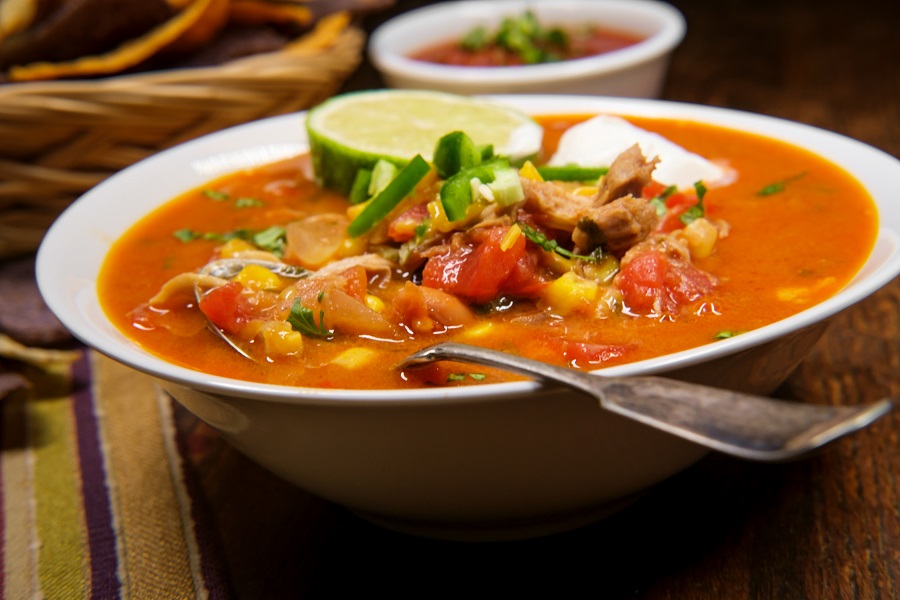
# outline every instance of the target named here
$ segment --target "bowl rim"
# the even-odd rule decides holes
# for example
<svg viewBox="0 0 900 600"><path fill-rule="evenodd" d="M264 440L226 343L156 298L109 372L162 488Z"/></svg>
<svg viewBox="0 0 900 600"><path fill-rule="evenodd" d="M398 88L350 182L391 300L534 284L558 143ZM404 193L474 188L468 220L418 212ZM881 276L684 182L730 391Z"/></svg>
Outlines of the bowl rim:
<svg viewBox="0 0 900 600"><path fill-rule="evenodd" d="M450 80L467 85L523 84L571 80L607 73L617 73L654 60L672 51L684 38L686 31L686 19L674 6L658 0L556 0L550 1L520 0L463 0L428 5L401 14L387 21L375 29L369 39L368 52L371 62L380 70L388 74L434 83ZM405 53L415 49L403 42L407 37L404 32L421 26L421 22L452 15L459 23L458 11L464 9L484 20L498 19L503 15L522 11L527 8L546 12L568 9L599 11L616 11L633 18L650 18L657 21L658 29L648 37L634 45L604 54L554 63L509 67L470 67L434 64L409 58ZM454 35L455 31L448 31L441 36L448 37Z"/></svg>
<svg viewBox="0 0 900 600"><path fill-rule="evenodd" d="M508 399L546 389L544 385L530 380L462 387L390 390L321 389L258 383L220 377L172 364L139 348L110 323L96 303L96 276L110 245L142 216L184 191L197 187L215 176L205 173L192 175L197 181L173 193L162 190L142 191L154 197L134 209L134 218L117 217L127 224L118 231L95 231L90 214L121 205L120 191L143 181L159 182L161 173L195 168L201 158L231 171L297 154L306 149L302 120L306 113L290 113L230 128L176 146L119 171L72 203L49 228L36 257L37 285L49 308L80 341L117 361L161 379L206 392L232 397L300 404L340 404L453 403ZM885 152L838 133L774 117L729 109L659 100L555 95L498 95L484 98L508 104L532 114L587 114L596 112L649 117L689 119L772 137L799 146L816 149L817 154L837 164L849 160L853 168L845 168L870 192L880 212L876 243L863 268L843 290L823 302L790 317L734 337L660 357L600 369L594 372L609 376L651 375L691 366L751 349L823 321L877 291L900 274L900 207L883 202L900 186L900 160ZM89 264L71 251L73 235L77 244L98 246L99 260ZM97 311L107 331L102 331L79 310L84 305ZM246 151L250 164L230 165L233 152ZM868 273L862 274L876 258L878 262Z"/></svg>

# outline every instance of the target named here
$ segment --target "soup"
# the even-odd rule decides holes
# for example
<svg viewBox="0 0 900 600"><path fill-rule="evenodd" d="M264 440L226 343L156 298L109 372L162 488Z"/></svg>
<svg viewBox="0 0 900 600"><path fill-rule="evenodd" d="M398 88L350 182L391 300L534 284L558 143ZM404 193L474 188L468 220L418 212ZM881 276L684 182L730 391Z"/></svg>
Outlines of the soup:
<svg viewBox="0 0 900 600"><path fill-rule="evenodd" d="M858 270L872 248L877 226L876 208L861 186L842 169L798 148L757 136L685 121L628 118L633 123L702 156L725 164L737 176L728 184L670 191L650 180L631 196L643 209L653 206L652 231L638 233L636 243L619 245L613 228L598 238L589 223L560 224L534 208L534 190L550 184L522 169L519 173L528 196L487 217L483 206L473 227L439 233L439 216L428 212L440 181L432 173L380 224L358 236L346 236L347 225L359 211L339 195L319 188L309 176L309 157L304 156L220 178L155 210L113 245L101 271L98 288L104 310L126 335L153 353L179 365L222 376L279 384L327 388L396 388L435 385L474 385L514 378L500 371L448 363L405 374L391 368L412 351L439 341L472 343L586 370L644 359L707 344L769 324L805 309L836 293ZM197 270L213 259L266 249L265 237L287 225L297 235L329 240L326 244L291 241L276 251L285 261L302 263L314 276L295 282L265 283L266 273L249 274L239 282L202 288L206 314L231 335L246 341L255 361L243 358L209 329L192 292ZM586 116L550 116L538 118L546 130L544 156L552 155L561 133ZM564 198L595 197L612 167L600 183L556 183ZM189 272L192 285L178 287L159 302L161 288ZM559 206L555 219L566 220L565 206ZM253 317L278 314L277 320Z"/></svg>
<svg viewBox="0 0 900 600"><path fill-rule="evenodd" d="M583 58L608 53L637 44L642 40L634 35L610 30L598 25L583 24L578 26L564 27L559 26L549 27L542 26L532 12L527 12L518 18L506 18L494 33L483 27L476 27L459 39L440 42L419 50L411 55L413 59L432 63L459 66L486 67L503 67L547 63Z"/></svg>

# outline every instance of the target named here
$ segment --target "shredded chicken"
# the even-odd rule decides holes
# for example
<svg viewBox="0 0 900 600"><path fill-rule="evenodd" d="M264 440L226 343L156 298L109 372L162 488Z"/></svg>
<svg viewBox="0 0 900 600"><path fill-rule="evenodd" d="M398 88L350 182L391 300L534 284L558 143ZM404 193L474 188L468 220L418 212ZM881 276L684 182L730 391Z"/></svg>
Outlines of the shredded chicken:
<svg viewBox="0 0 900 600"><path fill-rule="evenodd" d="M525 202L524 206L527 211L540 217L543 224L551 228L567 231L572 231L581 217L593 204L593 199L588 197L569 193L551 182L535 181L524 177L520 177L525 197Z"/></svg>
<svg viewBox="0 0 900 600"><path fill-rule="evenodd" d="M228 280L210 275L204 275L196 273L182 273L174 277L166 282L155 296L151 298L149 304L155 306L159 306L167 304L176 298L193 298L195 286L198 285L203 288L210 288L224 285L228 283Z"/></svg>
<svg viewBox="0 0 900 600"><path fill-rule="evenodd" d="M633 246L624 254L620 261L620 265L623 267L629 263L633 258L649 250L656 250L661 252L671 258L687 263L691 263L691 254L686 239L676 233L663 234L658 233L651 236L640 243Z"/></svg>
<svg viewBox="0 0 900 600"><path fill-rule="evenodd" d="M593 197L572 194L552 183L535 181L521 177L525 198L525 209L540 216L542 224L552 228L572 232L572 238L577 252L588 253L602 244L608 250L619 255L646 238L655 228L658 222L656 211L648 202L640 197L644 187L652 181L652 173L657 163L657 159L646 161L639 146L635 144L618 156L613 162L607 174L601 179L597 194Z"/></svg>
<svg viewBox="0 0 900 600"><path fill-rule="evenodd" d="M600 181L594 201L595 206L605 205L617 199L630 195L640 197L643 187L652 182L652 174L659 160L655 158L650 161L646 160L638 144L634 144L618 156L611 164L608 172Z"/></svg>
<svg viewBox="0 0 900 600"><path fill-rule="evenodd" d="M352 267L361 266L370 274L374 274L386 281L391 279L394 263L376 254L370 253L345 258L328 264L313 273L311 277L321 277L333 275L344 271Z"/></svg>
<svg viewBox="0 0 900 600"><path fill-rule="evenodd" d="M655 228L658 222L657 210L648 201L628 195L601 206L591 208L579 221L572 235L572 239L575 244L576 252L588 253L602 243L612 253L619 255L646 238Z"/></svg>

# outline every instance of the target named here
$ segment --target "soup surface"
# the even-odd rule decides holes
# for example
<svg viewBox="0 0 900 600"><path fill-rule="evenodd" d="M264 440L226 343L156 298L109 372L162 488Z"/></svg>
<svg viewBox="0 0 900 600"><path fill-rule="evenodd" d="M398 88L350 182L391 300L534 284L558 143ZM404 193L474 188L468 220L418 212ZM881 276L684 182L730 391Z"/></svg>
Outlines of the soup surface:
<svg viewBox="0 0 900 600"><path fill-rule="evenodd" d="M634 244L616 246L615 230L594 227L581 213L575 225L557 224L566 214L542 218L530 196L490 220L485 207L470 230L439 234L439 215L427 212L437 182L428 178L376 229L356 237L346 235L346 223L359 209L311 180L306 156L222 177L169 202L139 222L114 244L103 266L97 286L105 312L126 335L151 352L179 365L226 377L280 384L329 388L396 388L435 385L467 385L515 378L499 371L447 362L404 374L392 367L408 354L432 343L451 340L482 345L584 370L649 358L709 343L775 322L803 310L836 293L858 271L872 247L877 229L877 209L861 186L842 169L806 151L770 139L692 122L628 117L630 122L728 168L736 175L729 184L674 192L648 180L636 196L653 209L650 232L643 231ZM261 250L252 244L272 232L283 235L286 226L288 242L275 249L279 259L302 264L317 276L295 282L260 283L266 275L257 273L226 285L202 283L200 306L221 328L246 341L257 361L243 358L208 329L193 292L197 277L177 285L180 274L194 273L211 260ZM586 116L549 116L537 118L545 129L544 156L552 155L561 133ZM596 194L598 183L558 184L567 198ZM526 197L547 184L521 170ZM288 305L293 308L294 326L283 325ZM515 252L513 264L502 265Z"/></svg>
<svg viewBox="0 0 900 600"><path fill-rule="evenodd" d="M440 42L419 50L411 55L413 59L433 63L458 66L489 67L518 66L563 61L593 56L610 52L636 44L642 40L634 35L609 30L596 24L584 23L574 26L549 25L542 23L532 11L525 11L522 15L505 17L496 29L491 30L484 26L476 26L459 39Z"/></svg>
<svg viewBox="0 0 900 600"><path fill-rule="evenodd" d="M411 55L413 59L432 63L457 66L484 67L504 67L562 61L595 56L622 49L638 43L640 39L633 36L597 27L587 27L567 33L565 44L553 45L546 45L541 49L536 48L529 54L494 43L485 43L476 47L469 47L457 40L444 41L419 50Z"/></svg>

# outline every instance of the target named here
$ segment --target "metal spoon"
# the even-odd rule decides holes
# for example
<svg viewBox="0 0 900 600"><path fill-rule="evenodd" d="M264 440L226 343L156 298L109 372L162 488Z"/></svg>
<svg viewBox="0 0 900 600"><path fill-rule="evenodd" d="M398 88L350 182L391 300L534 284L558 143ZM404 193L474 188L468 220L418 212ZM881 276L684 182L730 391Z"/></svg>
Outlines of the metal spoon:
<svg viewBox="0 0 900 600"><path fill-rule="evenodd" d="M501 368L540 380L559 383L586 393L599 400L601 408L726 454L754 461L775 462L800 457L837 439L867 426L891 410L893 403L889 397L864 406L824 406L777 400L659 377L608 377L563 368L505 353L473 346L449 342L428 347L406 358L398 368L410 368L441 360L453 360Z"/></svg>

